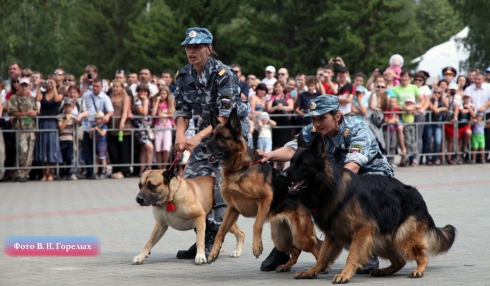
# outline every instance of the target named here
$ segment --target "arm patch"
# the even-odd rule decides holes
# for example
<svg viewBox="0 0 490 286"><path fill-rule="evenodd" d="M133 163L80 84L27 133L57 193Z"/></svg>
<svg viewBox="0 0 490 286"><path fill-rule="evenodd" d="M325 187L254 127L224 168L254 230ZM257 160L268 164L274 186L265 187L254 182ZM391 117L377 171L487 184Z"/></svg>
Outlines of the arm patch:
<svg viewBox="0 0 490 286"><path fill-rule="evenodd" d="M221 102L223 107L226 108L230 108L231 106L231 101L232 103L231 96L232 95L223 95L221 98Z"/></svg>
<svg viewBox="0 0 490 286"><path fill-rule="evenodd" d="M349 147L349 153L361 153L362 149L362 146L358 145L353 145Z"/></svg>

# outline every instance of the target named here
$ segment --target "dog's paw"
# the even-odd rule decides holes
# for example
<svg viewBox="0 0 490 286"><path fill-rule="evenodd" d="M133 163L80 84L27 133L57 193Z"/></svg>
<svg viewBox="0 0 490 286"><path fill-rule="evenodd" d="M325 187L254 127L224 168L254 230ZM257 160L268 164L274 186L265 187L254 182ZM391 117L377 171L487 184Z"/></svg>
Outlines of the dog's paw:
<svg viewBox="0 0 490 286"><path fill-rule="evenodd" d="M335 284L345 284L349 282L350 278L345 275L341 274L338 274L334 276L332 283Z"/></svg>
<svg viewBox="0 0 490 286"><path fill-rule="evenodd" d="M327 268L320 272L319 274L328 274L329 270L329 267L327 267Z"/></svg>
<svg viewBox="0 0 490 286"><path fill-rule="evenodd" d="M421 278L424 274L424 272L416 269L414 270L412 270L409 275L409 278Z"/></svg>
<svg viewBox="0 0 490 286"><path fill-rule="evenodd" d="M260 258L259 257L262 253L263 252L263 248L262 241L260 241L256 243L254 241L252 249L253 250L253 254L256 258Z"/></svg>
<svg viewBox="0 0 490 286"><path fill-rule="evenodd" d="M210 264L215 261L216 261L216 258L217 260L219 254L218 251L216 251L212 250L208 256L207 263Z"/></svg>
<svg viewBox="0 0 490 286"><path fill-rule="evenodd" d="M235 258L236 258L240 257L241 253L241 251L234 250L230 255L230 257Z"/></svg>
<svg viewBox="0 0 490 286"><path fill-rule="evenodd" d="M281 265L277 267L276 270L277 273L284 272L288 272L292 269L291 268L286 266L287 265Z"/></svg>
<svg viewBox="0 0 490 286"><path fill-rule="evenodd" d="M370 274L371 276L380 277L381 277L389 275L383 270L385 269L376 268L372 270Z"/></svg>
<svg viewBox="0 0 490 286"><path fill-rule="evenodd" d="M294 278L295 279L311 279L316 278L317 274L315 272L308 270L309 271L298 270L295 275Z"/></svg>
<svg viewBox="0 0 490 286"><path fill-rule="evenodd" d="M140 255L134 257L133 260L132 264L135 265L141 265L145 259L145 258L149 257L148 256L140 254Z"/></svg>
<svg viewBox="0 0 490 286"><path fill-rule="evenodd" d="M195 258L195 264L198 265L205 264L207 261L204 253L200 254L198 253Z"/></svg>

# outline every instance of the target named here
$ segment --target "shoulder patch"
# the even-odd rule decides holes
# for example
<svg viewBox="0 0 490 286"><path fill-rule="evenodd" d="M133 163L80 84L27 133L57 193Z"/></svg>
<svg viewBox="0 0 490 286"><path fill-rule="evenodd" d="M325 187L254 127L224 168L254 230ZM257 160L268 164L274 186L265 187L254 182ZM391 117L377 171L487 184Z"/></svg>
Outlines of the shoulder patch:
<svg viewBox="0 0 490 286"><path fill-rule="evenodd" d="M349 147L349 153L361 153L362 150L362 146L360 145L353 145Z"/></svg>
<svg viewBox="0 0 490 286"><path fill-rule="evenodd" d="M231 95L223 95L221 98L221 102L223 107L226 108L230 108L231 106Z"/></svg>
<svg viewBox="0 0 490 286"><path fill-rule="evenodd" d="M224 70L223 68L218 74L221 76L223 76L226 72L225 68Z"/></svg>
<svg viewBox="0 0 490 286"><path fill-rule="evenodd" d="M343 136L346 137L347 137L350 131L350 130L348 127L344 132Z"/></svg>

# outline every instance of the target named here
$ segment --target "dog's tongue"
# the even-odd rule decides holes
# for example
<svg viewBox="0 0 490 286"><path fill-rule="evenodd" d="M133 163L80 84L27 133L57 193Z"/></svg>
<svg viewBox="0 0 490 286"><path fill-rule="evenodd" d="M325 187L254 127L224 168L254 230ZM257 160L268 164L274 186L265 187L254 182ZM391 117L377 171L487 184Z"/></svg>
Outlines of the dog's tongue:
<svg viewBox="0 0 490 286"><path fill-rule="evenodd" d="M289 188L289 190L294 190L298 188L304 181L298 181L300 182L296 182L292 183L292 184Z"/></svg>

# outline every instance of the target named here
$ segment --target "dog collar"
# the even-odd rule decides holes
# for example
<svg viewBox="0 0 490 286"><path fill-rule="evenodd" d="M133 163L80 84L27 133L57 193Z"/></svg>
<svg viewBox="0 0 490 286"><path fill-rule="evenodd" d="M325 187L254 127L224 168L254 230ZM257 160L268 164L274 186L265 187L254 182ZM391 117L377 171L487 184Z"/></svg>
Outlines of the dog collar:
<svg viewBox="0 0 490 286"><path fill-rule="evenodd" d="M250 164L249 166L242 169L236 171L232 171L223 169L223 172L224 176L228 176L230 174L228 173L234 172L238 172L246 169L256 164L261 163L259 162L263 159L261 158L258 159Z"/></svg>

